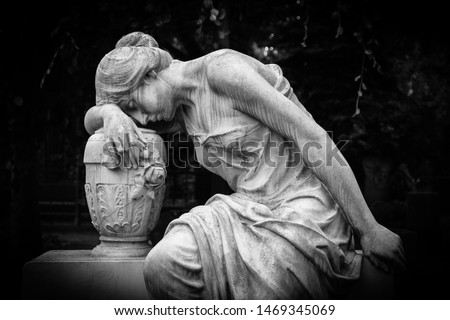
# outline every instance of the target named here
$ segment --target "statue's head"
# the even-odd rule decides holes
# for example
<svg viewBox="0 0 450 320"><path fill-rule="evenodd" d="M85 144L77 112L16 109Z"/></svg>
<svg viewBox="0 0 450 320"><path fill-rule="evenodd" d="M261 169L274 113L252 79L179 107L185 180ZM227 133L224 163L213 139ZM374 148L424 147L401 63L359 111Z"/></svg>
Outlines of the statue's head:
<svg viewBox="0 0 450 320"><path fill-rule="evenodd" d="M149 75L153 75L166 68L170 65L173 59L169 53L159 48L155 39L149 35L141 32L133 32L122 37L116 44L116 48L104 56L97 67L95 82L96 90L96 100L97 105L112 103L116 104L123 109L129 107L133 102L131 95L142 83L145 77Z"/></svg>

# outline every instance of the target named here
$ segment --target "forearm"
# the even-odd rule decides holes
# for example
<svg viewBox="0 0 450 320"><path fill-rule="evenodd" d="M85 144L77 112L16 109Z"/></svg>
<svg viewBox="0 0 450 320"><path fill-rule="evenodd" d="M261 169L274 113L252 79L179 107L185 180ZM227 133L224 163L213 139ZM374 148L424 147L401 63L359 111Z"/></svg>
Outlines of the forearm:
<svg viewBox="0 0 450 320"><path fill-rule="evenodd" d="M371 212L366 203L352 170L347 162L330 137L324 132L324 137L318 141L320 148L315 148L309 152L309 159L306 159L307 165L311 168L326 187L343 212L347 219L358 235L361 235L376 222ZM314 161L310 161L312 157Z"/></svg>

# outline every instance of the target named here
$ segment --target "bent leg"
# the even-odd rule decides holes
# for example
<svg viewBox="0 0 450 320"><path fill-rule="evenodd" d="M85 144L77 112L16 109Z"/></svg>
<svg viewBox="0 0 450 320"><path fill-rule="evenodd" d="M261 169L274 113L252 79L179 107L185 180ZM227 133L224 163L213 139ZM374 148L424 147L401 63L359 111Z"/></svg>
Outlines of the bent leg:
<svg viewBox="0 0 450 320"><path fill-rule="evenodd" d="M179 225L170 230L164 237L150 252L145 260L144 269L144 276L146 283L147 291L151 299L201 299L204 286L200 257L197 244L190 227Z"/></svg>

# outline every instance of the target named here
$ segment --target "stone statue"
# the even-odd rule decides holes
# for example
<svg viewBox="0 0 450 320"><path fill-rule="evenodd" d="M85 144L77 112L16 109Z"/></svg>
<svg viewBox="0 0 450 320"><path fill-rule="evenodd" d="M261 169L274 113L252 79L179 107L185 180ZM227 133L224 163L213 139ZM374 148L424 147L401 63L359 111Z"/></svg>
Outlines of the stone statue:
<svg viewBox="0 0 450 320"><path fill-rule="evenodd" d="M323 128L318 125L297 98L279 66L272 64L266 65L251 57L232 50L218 50L197 59L185 62L174 60L147 34L136 32L124 36L99 64L96 75L97 105L89 110L85 118L85 126L90 133L103 126L107 139L117 140L126 132L125 144L136 145L143 139L135 121L145 126L160 120L171 121L167 130L185 130L192 139L199 162L206 168L226 180L235 193L228 195L216 194L205 205L196 207L169 224L162 240L149 252L145 264L145 276L148 293L154 299L257 299L337 298L348 291L360 276L362 261L367 259L378 269L388 271L395 266L404 266L405 260L402 244L398 236L376 222L366 204L350 167ZM363 254L355 251L354 234L359 236ZM135 166L137 157L130 154L131 161Z"/></svg>

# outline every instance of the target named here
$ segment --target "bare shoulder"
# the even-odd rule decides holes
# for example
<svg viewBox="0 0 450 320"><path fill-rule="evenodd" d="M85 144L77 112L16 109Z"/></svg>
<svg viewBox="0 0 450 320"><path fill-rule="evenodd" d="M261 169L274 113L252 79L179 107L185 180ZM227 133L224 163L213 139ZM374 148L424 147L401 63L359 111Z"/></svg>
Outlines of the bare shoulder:
<svg viewBox="0 0 450 320"><path fill-rule="evenodd" d="M257 72L258 67L257 65L258 61L251 57L234 50L228 49L221 49L223 50L218 50L208 55L206 62L206 71L208 82L212 89L219 90L229 86L243 85L243 83L250 74Z"/></svg>

